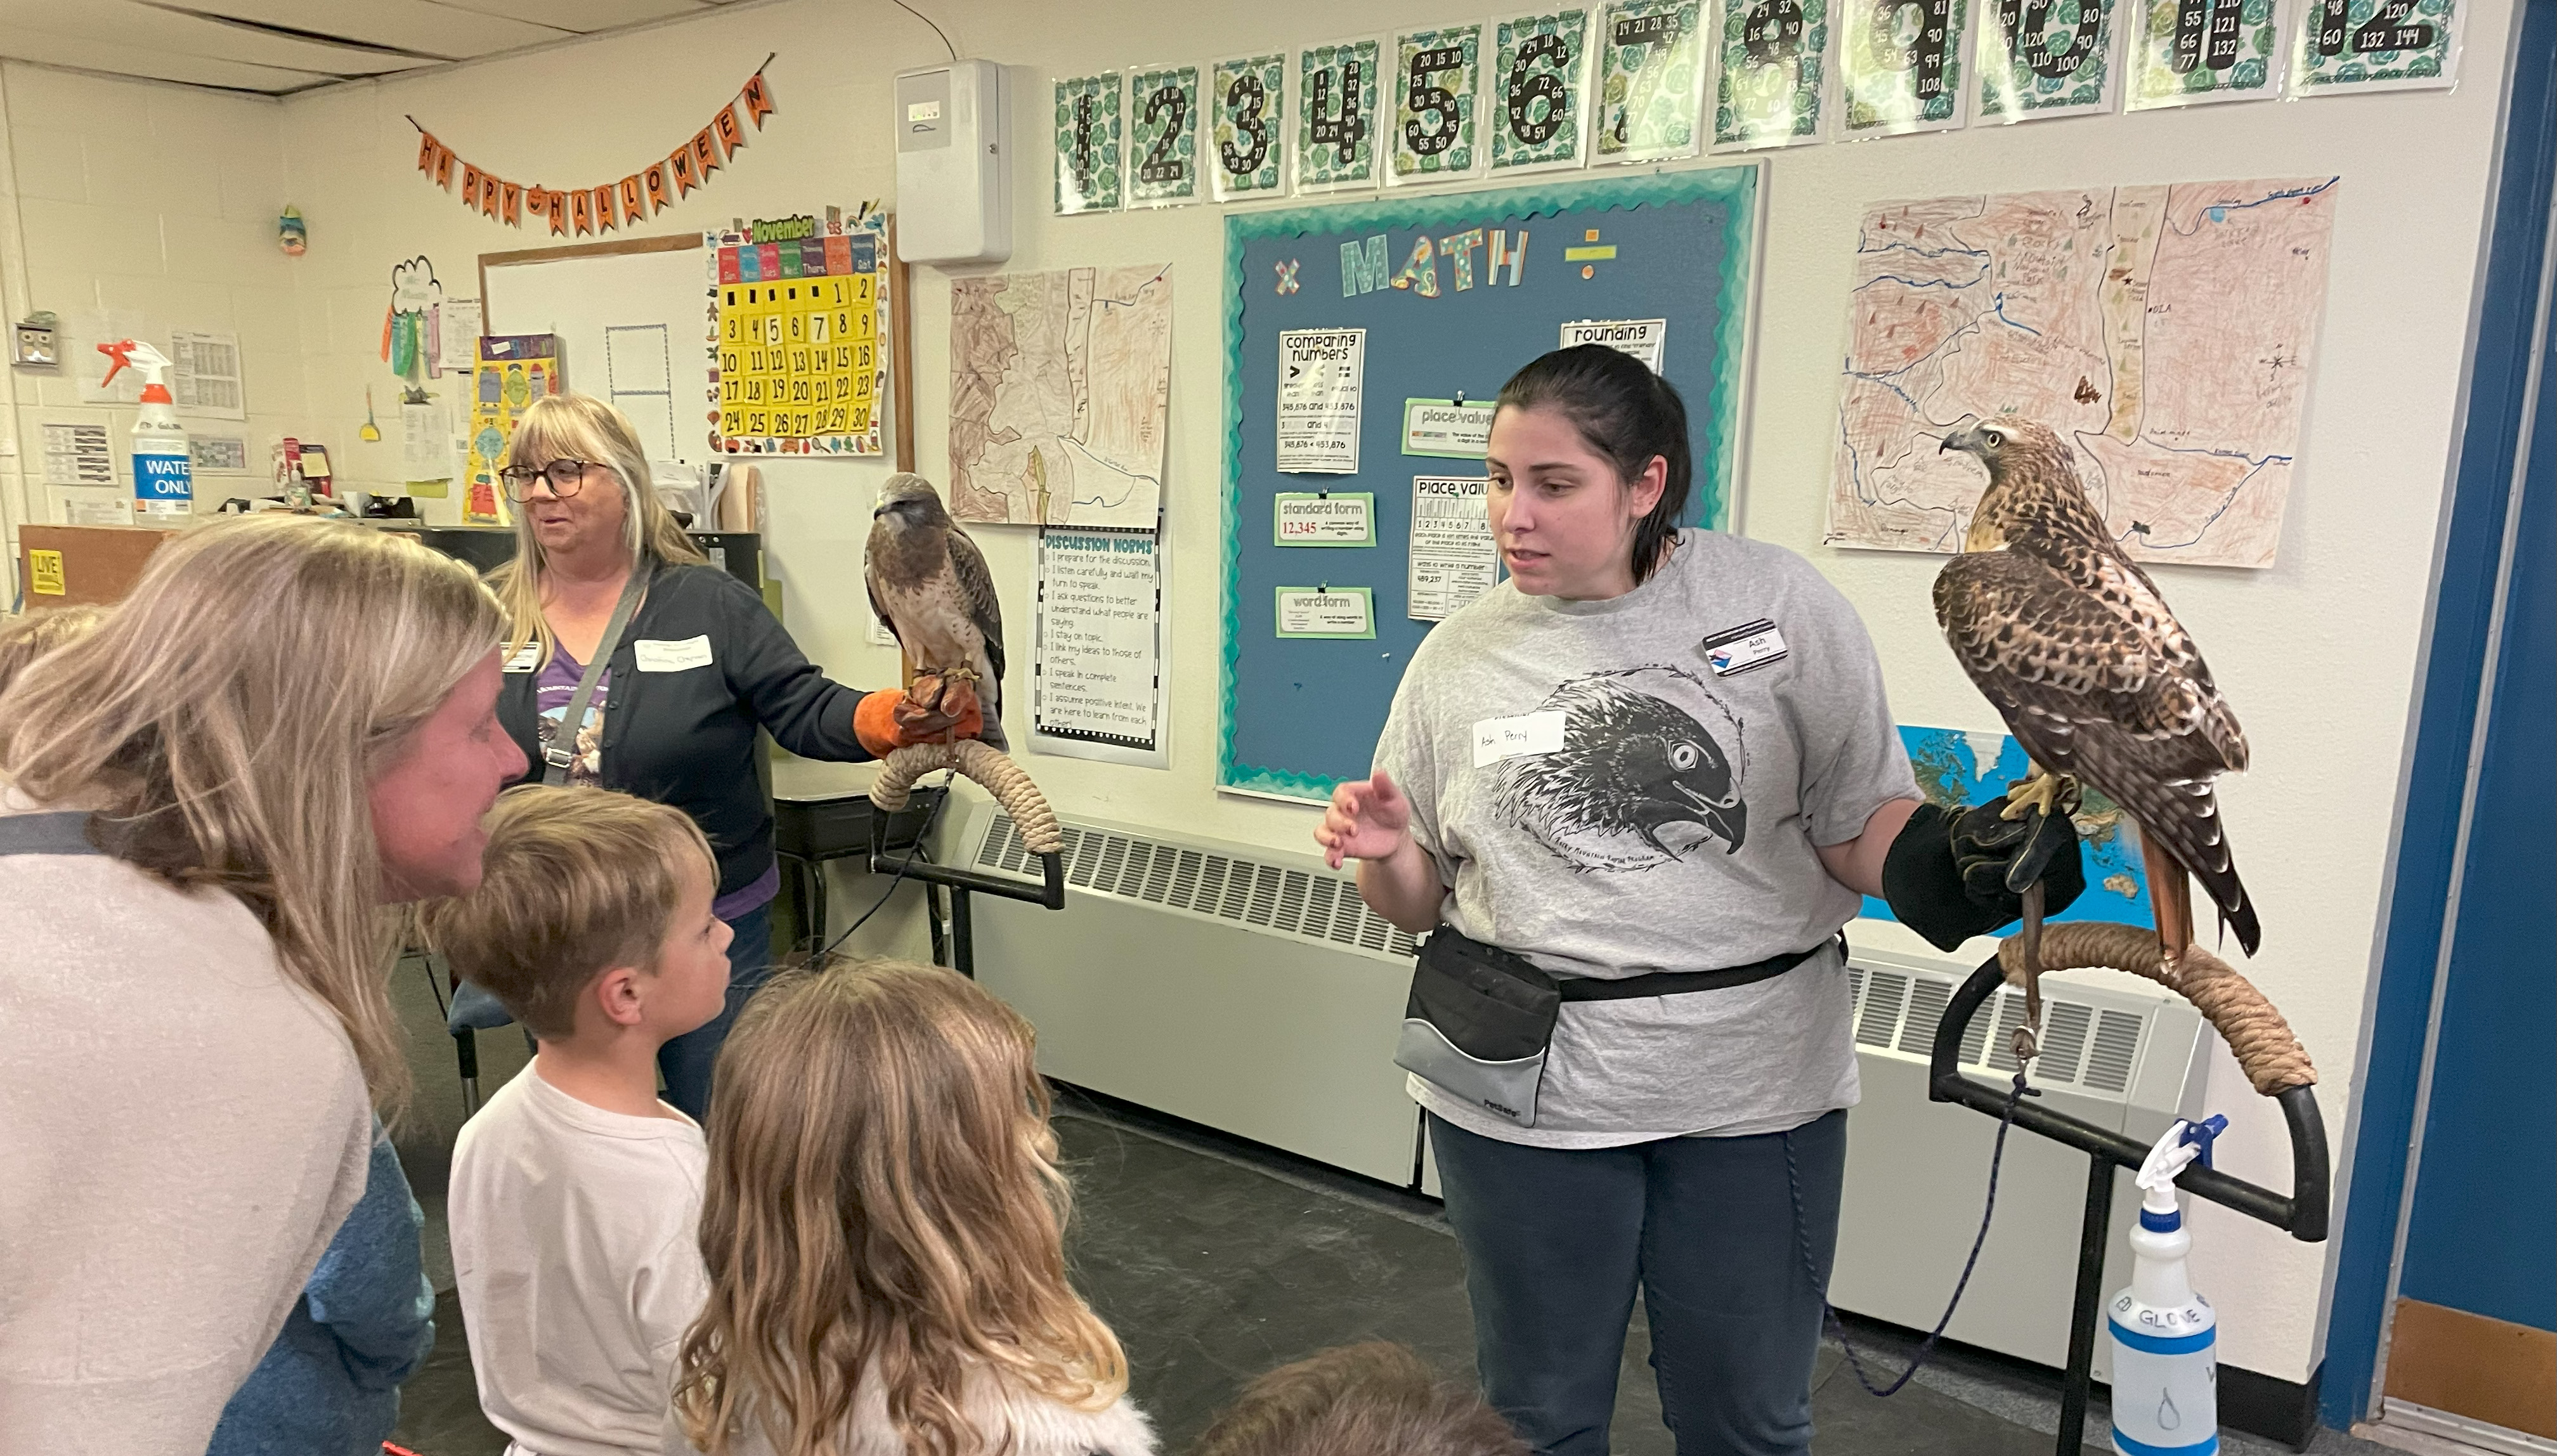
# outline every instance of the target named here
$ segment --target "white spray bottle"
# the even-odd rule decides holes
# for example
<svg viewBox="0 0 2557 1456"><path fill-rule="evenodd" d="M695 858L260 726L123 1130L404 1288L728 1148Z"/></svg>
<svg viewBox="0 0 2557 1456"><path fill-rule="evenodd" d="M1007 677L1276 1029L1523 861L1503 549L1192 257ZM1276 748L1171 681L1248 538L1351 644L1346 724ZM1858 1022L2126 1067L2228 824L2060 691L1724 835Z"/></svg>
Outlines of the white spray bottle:
<svg viewBox="0 0 2557 1456"><path fill-rule="evenodd" d="M140 517L184 517L193 511L191 455L188 436L174 413L174 402L164 378L171 361L147 343L126 339L96 346L114 361L102 382L109 382L126 366L138 367L144 375L139 417L132 433L132 474L136 514Z"/></svg>
<svg viewBox="0 0 2557 1456"><path fill-rule="evenodd" d="M2184 1258L2192 1244L2176 1199L2175 1177L2197 1158L2210 1167L2210 1143L2226 1125L2226 1118L2216 1116L2199 1125L2178 1121L2155 1145L2135 1177L2144 1195L2139 1220L2128 1236L2135 1260L2132 1283L2109 1301L2107 1325L2112 1357L2112 1446L2123 1456L2210 1456L2218 1450L2216 1395L2216 1311L2192 1288Z"/></svg>

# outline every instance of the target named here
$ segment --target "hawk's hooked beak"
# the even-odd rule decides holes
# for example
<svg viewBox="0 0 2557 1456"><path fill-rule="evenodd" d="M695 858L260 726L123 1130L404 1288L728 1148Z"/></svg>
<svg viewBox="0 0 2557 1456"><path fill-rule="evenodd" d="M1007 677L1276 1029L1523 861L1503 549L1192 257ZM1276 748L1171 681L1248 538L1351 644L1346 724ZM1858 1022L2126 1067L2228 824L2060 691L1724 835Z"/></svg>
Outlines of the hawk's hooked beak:
<svg viewBox="0 0 2557 1456"><path fill-rule="evenodd" d="M1941 439L1940 454L1956 451L1978 455L1983 442L1978 424L1970 424L1947 432Z"/></svg>

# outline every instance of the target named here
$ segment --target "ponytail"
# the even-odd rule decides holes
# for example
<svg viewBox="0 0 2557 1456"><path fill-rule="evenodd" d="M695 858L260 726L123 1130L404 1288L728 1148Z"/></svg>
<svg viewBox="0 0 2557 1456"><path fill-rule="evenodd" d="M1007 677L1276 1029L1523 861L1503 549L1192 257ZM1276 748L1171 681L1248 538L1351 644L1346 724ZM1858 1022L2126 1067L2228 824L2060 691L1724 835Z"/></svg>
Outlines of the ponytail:
<svg viewBox="0 0 2557 1456"><path fill-rule="evenodd" d="M1589 448L1611 461L1624 484L1639 479L1654 457L1665 460L1666 475L1663 491L1651 511L1637 523L1631 550L1632 579L1639 586L1665 561L1690 490L1692 468L1685 407L1676 388L1635 357L1601 344L1583 344L1548 352L1514 374L1499 393L1497 408L1552 409L1571 422Z"/></svg>

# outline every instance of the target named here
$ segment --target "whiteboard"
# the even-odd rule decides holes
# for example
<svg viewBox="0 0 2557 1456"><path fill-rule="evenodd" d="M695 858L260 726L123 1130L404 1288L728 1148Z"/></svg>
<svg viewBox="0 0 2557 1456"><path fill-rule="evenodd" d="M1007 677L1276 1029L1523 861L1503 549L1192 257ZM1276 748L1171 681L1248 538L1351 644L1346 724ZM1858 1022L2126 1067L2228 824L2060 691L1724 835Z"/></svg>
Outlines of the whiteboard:
<svg viewBox="0 0 2557 1456"><path fill-rule="evenodd" d="M697 247L662 252L589 255L486 267L483 327L489 334L554 333L563 339L568 389L611 401L630 418L649 460L703 464L717 458L710 442L714 410L709 377L706 262Z"/></svg>

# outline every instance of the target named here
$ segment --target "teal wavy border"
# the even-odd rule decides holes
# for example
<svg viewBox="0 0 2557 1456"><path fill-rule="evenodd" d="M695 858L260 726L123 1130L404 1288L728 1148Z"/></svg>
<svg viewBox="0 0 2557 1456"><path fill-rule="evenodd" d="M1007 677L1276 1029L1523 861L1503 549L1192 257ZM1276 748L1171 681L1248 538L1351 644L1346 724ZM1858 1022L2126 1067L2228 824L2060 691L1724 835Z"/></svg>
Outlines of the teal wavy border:
<svg viewBox="0 0 2557 1456"><path fill-rule="evenodd" d="M1486 214L1556 215L1571 210L1619 210L1655 203L1726 201L1723 256L1717 287L1716 367L1705 414L1706 447L1699 518L1707 527L1727 531L1732 519L1740 407L1751 310L1757 198L1762 162L1634 177L1428 196L1406 200L1351 202L1227 215L1224 277L1225 370L1222 625L1218 787L1323 802L1340 780L1237 762L1234 745L1240 635L1241 452L1244 244L1259 238L1398 226L1406 228Z"/></svg>

